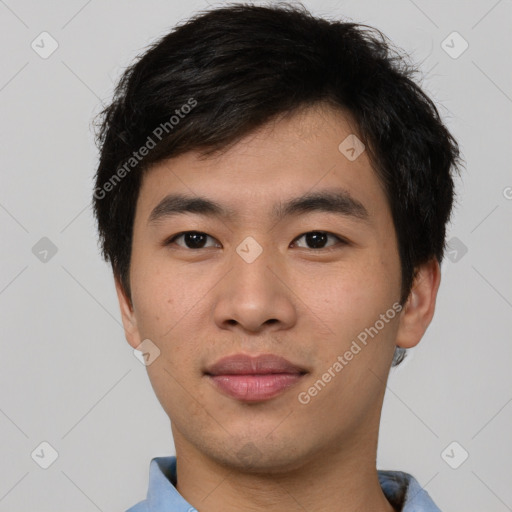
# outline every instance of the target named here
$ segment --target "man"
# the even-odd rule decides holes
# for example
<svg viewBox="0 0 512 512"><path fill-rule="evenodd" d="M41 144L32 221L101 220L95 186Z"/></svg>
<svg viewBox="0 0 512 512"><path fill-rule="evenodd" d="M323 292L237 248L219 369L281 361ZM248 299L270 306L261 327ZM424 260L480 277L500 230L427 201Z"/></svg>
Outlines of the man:
<svg viewBox="0 0 512 512"><path fill-rule="evenodd" d="M417 512L439 510L411 474L375 469L380 417L388 373L422 337L433 316L454 190L452 174L460 160L457 143L441 122L435 106L412 80L414 69L393 51L385 37L372 27L314 18L303 6L266 7L234 5L199 14L158 41L123 74L111 105L104 110L98 138L101 153L93 201L104 257L111 262L127 341L144 355L151 384L170 421L177 456L153 458L147 499L132 507L129 512L185 511L224 512L245 510Z"/></svg>

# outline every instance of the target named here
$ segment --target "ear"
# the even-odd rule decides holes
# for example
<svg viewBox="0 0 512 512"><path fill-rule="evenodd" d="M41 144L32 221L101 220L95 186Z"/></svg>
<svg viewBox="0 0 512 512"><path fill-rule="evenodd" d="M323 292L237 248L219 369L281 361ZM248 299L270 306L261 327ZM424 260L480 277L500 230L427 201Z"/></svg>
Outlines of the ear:
<svg viewBox="0 0 512 512"><path fill-rule="evenodd" d="M435 257L426 263L421 265L417 269L417 274L414 280L410 294L401 313L396 341L396 345L403 348L411 348L417 345L423 336L432 319L435 309L435 304L441 278L440 265Z"/></svg>
<svg viewBox="0 0 512 512"><path fill-rule="evenodd" d="M137 348L141 342L139 331L138 331L136 319L131 302L127 297L124 290L117 277L115 279L115 286L120 308L125 335L128 342L133 348Z"/></svg>

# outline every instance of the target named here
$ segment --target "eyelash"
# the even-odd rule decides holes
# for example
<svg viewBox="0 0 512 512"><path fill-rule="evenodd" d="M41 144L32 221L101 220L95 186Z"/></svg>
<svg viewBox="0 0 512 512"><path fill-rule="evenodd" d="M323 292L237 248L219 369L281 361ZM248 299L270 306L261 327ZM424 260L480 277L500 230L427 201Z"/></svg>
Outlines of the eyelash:
<svg viewBox="0 0 512 512"><path fill-rule="evenodd" d="M292 243L308 234L312 233L316 233L323 234L336 238L342 245L347 245L350 243L342 237L326 231L315 230L306 232L295 238ZM192 230L193 231L187 231L181 232L173 236L165 241L164 244L165 246L169 246L173 244L177 239L187 234L192 234L205 235L213 239L215 238L206 233ZM336 249L337 245L320 248L305 248L316 252L323 251L327 251L332 249ZM195 249L181 246L179 246L180 248L192 251L199 251L203 249L207 249L212 247L204 247Z"/></svg>

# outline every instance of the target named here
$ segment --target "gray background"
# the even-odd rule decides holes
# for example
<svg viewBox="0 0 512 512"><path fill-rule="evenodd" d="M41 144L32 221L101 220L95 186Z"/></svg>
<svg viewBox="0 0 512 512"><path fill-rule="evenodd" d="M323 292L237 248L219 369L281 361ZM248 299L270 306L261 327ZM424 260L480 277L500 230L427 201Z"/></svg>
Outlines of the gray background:
<svg viewBox="0 0 512 512"><path fill-rule="evenodd" d="M110 97L117 76L146 45L208 2L202 1L20 1L0 1L1 65L0 76L1 157L0 220L2 244L0 279L1 342L0 379L0 511L72 511L80 512L124 510L146 496L150 458L174 453L169 422L153 393L144 366L136 359L124 337L111 271L99 256L90 204L97 155L90 125L92 117ZM443 511L496 512L512 510L512 395L511 376L512 261L511 84L512 2L508 0L450 1L400 0L304 1L316 14L350 18L379 28L420 63L424 75L423 86L439 105L444 121L459 141L467 166L457 186L459 197L449 233L451 252L442 267L443 274L435 318L421 343L391 375L384 405L377 467L411 472ZM45 60L30 47L42 31L48 31L60 46ZM455 59L443 49L443 41L457 54L463 41L449 37L455 30L468 42L469 48ZM38 466L51 455L43 440L58 452L58 458L47 470ZM49 252L45 236L58 250ZM466 450L470 456L461 464Z"/></svg>

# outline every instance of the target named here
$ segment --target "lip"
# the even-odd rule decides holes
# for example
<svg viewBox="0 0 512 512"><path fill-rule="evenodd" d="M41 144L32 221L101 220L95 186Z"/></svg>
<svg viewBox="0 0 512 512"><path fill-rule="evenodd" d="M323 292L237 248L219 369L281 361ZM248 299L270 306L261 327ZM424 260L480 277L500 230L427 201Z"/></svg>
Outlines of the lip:
<svg viewBox="0 0 512 512"><path fill-rule="evenodd" d="M220 392L238 400L246 402L255 402L268 400L277 396L298 383L307 372L307 370L292 363L283 357L272 354L261 354L257 356L252 356L245 354L236 354L221 359L206 369L204 374Z"/></svg>

